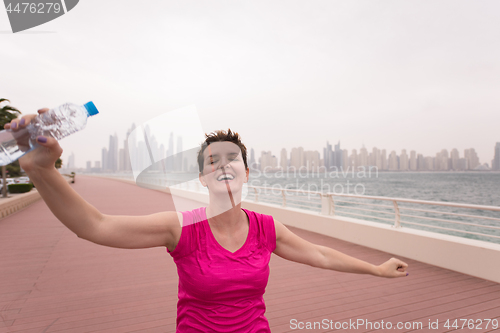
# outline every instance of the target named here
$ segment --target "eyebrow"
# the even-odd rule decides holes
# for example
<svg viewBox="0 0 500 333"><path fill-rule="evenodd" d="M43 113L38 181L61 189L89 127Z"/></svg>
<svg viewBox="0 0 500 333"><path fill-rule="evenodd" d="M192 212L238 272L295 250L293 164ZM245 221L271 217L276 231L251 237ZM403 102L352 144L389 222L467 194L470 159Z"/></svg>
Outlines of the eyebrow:
<svg viewBox="0 0 500 333"><path fill-rule="evenodd" d="M219 157L219 154L211 154L213 155L208 155L206 159L214 158L215 157ZM233 152L231 153L226 154L229 156L239 155L239 153Z"/></svg>

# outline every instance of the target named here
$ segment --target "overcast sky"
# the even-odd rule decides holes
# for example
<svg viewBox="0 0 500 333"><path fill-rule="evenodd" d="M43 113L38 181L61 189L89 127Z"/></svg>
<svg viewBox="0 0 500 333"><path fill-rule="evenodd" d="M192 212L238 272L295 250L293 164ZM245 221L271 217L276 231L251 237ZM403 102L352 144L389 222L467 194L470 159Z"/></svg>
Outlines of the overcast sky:
<svg viewBox="0 0 500 333"><path fill-rule="evenodd" d="M77 167L84 167L87 160L101 160L101 147L108 146L109 135L117 133L122 147L126 132L133 122L140 124L167 112L195 104L204 131L230 128L241 133L245 143L257 152L270 150L279 157L281 148L303 147L307 150L322 150L327 140L341 143L342 149L360 149L363 143L371 152L373 146L400 154L403 148L430 156L443 149L458 149L462 158L465 148L475 148L482 163L491 164L495 142L500 142L500 1L233 1L154 1L82 0L75 8L60 18L24 32L12 34L5 10L0 10L0 97L7 98L24 113L32 113L42 107L54 107L67 101L82 104L92 99L101 113L90 120L86 129L62 141L63 161L74 151Z"/></svg>

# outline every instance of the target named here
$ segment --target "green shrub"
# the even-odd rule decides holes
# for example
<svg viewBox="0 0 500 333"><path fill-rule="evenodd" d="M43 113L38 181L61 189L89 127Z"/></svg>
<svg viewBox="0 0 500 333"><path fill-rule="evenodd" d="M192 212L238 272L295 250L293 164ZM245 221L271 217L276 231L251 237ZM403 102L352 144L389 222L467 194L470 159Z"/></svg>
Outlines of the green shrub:
<svg viewBox="0 0 500 333"><path fill-rule="evenodd" d="M25 184L9 184L8 187L8 191L11 193L23 193L31 191L32 187L33 189L33 184L29 183Z"/></svg>

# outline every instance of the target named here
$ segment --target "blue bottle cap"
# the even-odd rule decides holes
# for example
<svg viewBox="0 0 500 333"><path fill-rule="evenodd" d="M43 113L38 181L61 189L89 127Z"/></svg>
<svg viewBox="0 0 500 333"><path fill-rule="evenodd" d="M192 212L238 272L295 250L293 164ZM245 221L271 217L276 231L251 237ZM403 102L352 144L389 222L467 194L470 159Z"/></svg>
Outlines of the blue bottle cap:
<svg viewBox="0 0 500 333"><path fill-rule="evenodd" d="M99 113L96 107L92 101L89 102L83 105L87 110L89 114L89 116L92 116Z"/></svg>

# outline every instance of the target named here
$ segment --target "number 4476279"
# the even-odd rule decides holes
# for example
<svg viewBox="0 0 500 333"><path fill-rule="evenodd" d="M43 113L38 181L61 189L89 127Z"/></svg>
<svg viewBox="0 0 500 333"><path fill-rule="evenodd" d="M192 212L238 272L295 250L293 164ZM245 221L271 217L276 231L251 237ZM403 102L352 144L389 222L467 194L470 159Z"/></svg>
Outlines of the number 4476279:
<svg viewBox="0 0 500 333"><path fill-rule="evenodd" d="M31 14L38 13L51 13L49 12L58 13L61 11L61 7L59 3L17 3L13 9L12 3L8 3L6 9L8 13L16 12L17 13L33 13Z"/></svg>
<svg viewBox="0 0 500 333"><path fill-rule="evenodd" d="M462 329L466 328L471 329L486 329L489 327L495 329L499 328L499 323L498 319L455 319L453 322L449 319L445 322L444 327L448 329Z"/></svg>

